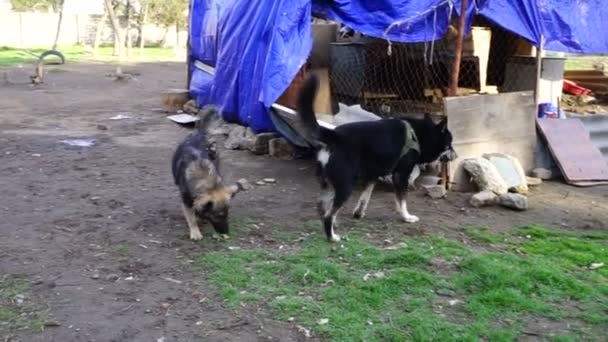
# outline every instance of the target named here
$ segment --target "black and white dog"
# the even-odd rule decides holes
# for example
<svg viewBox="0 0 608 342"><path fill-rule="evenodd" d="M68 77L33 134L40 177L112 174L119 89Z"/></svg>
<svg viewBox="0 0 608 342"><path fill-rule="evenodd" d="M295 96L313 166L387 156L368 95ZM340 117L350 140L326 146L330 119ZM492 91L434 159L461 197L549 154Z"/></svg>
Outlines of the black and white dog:
<svg viewBox="0 0 608 342"><path fill-rule="evenodd" d="M418 217L409 213L407 208L406 199L409 178L415 165L432 162L437 160L448 161L457 157L452 147L452 136L447 127L446 118L436 125L428 115L423 119L410 119L406 120L388 119L350 123L338 126L333 130L320 127L316 119L313 107L313 103L318 87L318 78L312 74L304 84L300 92L298 102L298 115L303 127L305 138L317 149L318 171L322 192L318 205L318 209L328 240L336 242L341 238L334 231L337 213L351 195L355 183L358 177L366 184L353 214L355 218L363 218L376 181L380 177L392 174L397 211L405 221L411 223L419 221Z"/></svg>

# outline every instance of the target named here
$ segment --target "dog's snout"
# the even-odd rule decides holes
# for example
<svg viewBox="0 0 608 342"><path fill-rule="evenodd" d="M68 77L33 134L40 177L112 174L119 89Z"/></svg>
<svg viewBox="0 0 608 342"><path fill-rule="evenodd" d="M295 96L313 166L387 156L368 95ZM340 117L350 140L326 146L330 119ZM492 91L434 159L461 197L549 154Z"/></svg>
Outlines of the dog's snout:
<svg viewBox="0 0 608 342"><path fill-rule="evenodd" d="M217 233L222 234L228 234L229 232L229 227L227 218L222 220L214 221L211 222L213 226Z"/></svg>
<svg viewBox="0 0 608 342"><path fill-rule="evenodd" d="M439 159L441 162L445 162L452 161L458 158L458 156L456 152L451 147L443 153L442 153Z"/></svg>

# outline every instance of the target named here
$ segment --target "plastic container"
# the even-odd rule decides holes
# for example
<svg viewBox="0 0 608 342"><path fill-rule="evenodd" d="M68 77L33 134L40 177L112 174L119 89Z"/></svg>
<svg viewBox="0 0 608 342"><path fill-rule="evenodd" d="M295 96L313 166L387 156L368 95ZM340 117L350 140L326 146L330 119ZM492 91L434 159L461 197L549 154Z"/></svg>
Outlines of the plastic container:
<svg viewBox="0 0 608 342"><path fill-rule="evenodd" d="M580 86L576 84L577 83L567 80L563 80L563 91L569 94L575 95L578 96L586 96L591 94L591 90Z"/></svg>

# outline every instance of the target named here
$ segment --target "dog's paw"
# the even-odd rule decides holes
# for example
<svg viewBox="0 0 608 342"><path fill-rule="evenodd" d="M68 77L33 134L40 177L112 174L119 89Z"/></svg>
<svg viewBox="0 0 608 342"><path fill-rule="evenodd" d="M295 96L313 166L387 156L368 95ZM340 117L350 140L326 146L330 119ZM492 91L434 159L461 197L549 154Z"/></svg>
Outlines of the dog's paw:
<svg viewBox="0 0 608 342"><path fill-rule="evenodd" d="M203 237L200 231L191 231L190 234L190 239L193 240L197 241L202 239Z"/></svg>
<svg viewBox="0 0 608 342"><path fill-rule="evenodd" d="M419 221L419 217L418 217L414 215L409 215L409 214L405 216L404 217L405 222L410 223L415 223Z"/></svg>
<svg viewBox="0 0 608 342"><path fill-rule="evenodd" d="M341 240L341 236L337 234L333 234L329 239L330 242L340 242Z"/></svg>
<svg viewBox="0 0 608 342"><path fill-rule="evenodd" d="M361 219L364 218L365 214L365 213L359 210L357 210L353 212L353 218L357 219Z"/></svg>

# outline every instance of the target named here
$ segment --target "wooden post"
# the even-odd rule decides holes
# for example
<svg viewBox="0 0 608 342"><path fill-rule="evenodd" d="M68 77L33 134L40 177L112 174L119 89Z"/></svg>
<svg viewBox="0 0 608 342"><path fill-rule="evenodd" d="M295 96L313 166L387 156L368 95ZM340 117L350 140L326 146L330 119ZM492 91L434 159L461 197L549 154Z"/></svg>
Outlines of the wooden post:
<svg viewBox="0 0 608 342"><path fill-rule="evenodd" d="M461 62L466 21L466 16L468 5L468 0L461 0L461 8L457 36L455 41L454 54L454 58L452 66L450 81L448 89L448 96L457 96L459 76ZM450 186L449 169L449 162L442 162L441 164L442 182L447 191Z"/></svg>
<svg viewBox="0 0 608 342"><path fill-rule="evenodd" d="M468 4L468 0L461 0L461 14L459 20L459 24L458 31L455 43L454 54L454 58L451 73L450 83L448 89L448 96L456 96L457 94L460 67L462 56L463 44L465 27L466 23L466 15Z"/></svg>

